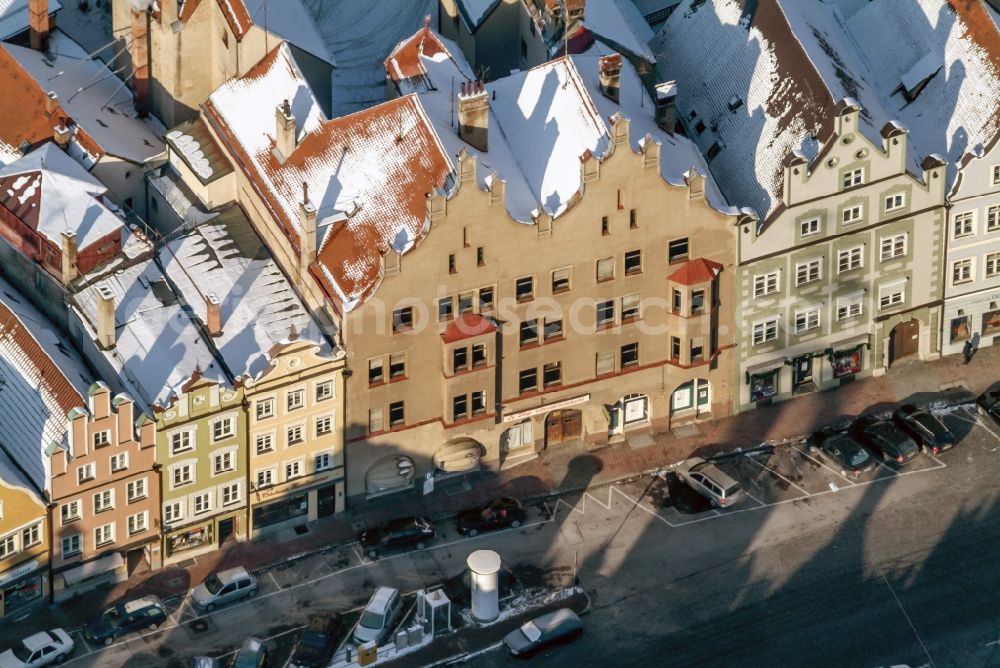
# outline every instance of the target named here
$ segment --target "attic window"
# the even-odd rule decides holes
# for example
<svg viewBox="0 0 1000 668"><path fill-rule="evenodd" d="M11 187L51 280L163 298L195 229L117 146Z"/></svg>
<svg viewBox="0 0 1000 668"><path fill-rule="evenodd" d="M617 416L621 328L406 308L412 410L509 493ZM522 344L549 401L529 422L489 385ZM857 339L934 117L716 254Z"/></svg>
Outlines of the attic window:
<svg viewBox="0 0 1000 668"><path fill-rule="evenodd" d="M706 130L706 126L702 120L699 120L695 126L695 130L696 134L700 136Z"/></svg>
<svg viewBox="0 0 1000 668"><path fill-rule="evenodd" d="M904 97L908 101L913 101L930 81L944 65L942 54L931 51L915 63L908 71L901 75L899 84L892 94L902 92Z"/></svg>
<svg viewBox="0 0 1000 668"><path fill-rule="evenodd" d="M27 153L31 148L31 144L27 141L22 141L19 147L19 151L22 155Z"/></svg>
<svg viewBox="0 0 1000 668"><path fill-rule="evenodd" d="M717 141L712 144L707 153L708 160L712 160L722 151L722 147L718 141Z"/></svg>
<svg viewBox="0 0 1000 668"><path fill-rule="evenodd" d="M737 95L735 95L729 99L728 107L731 112L735 112L737 110L743 105L743 100Z"/></svg>

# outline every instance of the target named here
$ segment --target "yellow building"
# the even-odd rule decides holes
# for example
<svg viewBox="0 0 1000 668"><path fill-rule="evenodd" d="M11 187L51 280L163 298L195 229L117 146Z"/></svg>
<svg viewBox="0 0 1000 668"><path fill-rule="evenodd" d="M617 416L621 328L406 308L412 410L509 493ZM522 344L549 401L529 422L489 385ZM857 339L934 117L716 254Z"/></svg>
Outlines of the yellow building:
<svg viewBox="0 0 1000 668"><path fill-rule="evenodd" d="M39 494L17 469L10 458L0 450L0 620L7 618L19 618L36 606L46 603L48 599L49 534L46 508Z"/></svg>

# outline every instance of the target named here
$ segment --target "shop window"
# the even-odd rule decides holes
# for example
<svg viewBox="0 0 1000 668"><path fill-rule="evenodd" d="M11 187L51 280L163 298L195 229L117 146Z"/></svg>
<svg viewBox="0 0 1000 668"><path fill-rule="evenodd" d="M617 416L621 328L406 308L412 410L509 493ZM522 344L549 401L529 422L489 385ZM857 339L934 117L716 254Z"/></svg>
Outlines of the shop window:
<svg viewBox="0 0 1000 668"><path fill-rule="evenodd" d="M970 339L969 323L968 316L962 315L951 320L950 327L950 340L952 343L959 341Z"/></svg>
<svg viewBox="0 0 1000 668"><path fill-rule="evenodd" d="M995 334L1000 332L1000 310L992 310L982 314L982 334L985 335Z"/></svg>
<svg viewBox="0 0 1000 668"><path fill-rule="evenodd" d="M778 371L775 370L760 374L752 374L749 376L750 396L750 400L755 402L771 398L777 394L778 390Z"/></svg>

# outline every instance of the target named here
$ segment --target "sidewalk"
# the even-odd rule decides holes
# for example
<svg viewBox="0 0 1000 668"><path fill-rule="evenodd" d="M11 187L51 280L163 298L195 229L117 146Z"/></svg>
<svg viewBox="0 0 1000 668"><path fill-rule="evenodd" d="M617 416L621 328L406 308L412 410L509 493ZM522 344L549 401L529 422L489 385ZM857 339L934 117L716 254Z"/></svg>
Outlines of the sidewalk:
<svg viewBox="0 0 1000 668"><path fill-rule="evenodd" d="M539 458L503 472L482 472L468 477L468 485L447 485L424 497L414 490L410 496L396 495L371 501L310 525L308 533L291 539L274 537L253 542L235 543L186 563L185 568L169 567L154 573L140 571L118 586L86 595L87 605L69 605L41 610L32 615L28 624L42 628L79 626L105 602L152 592L163 598L182 594L216 570L241 565L253 571L279 566L302 556L331 550L353 540L359 526L372 526L405 512L437 519L448 518L458 510L479 504L497 496L512 496L526 500L539 499L556 494L569 494L678 462L694 453L701 455L752 447L769 440L778 441L806 434L822 427L836 424L863 412L883 409L908 401L925 403L939 399L970 400L1000 377L1000 347L979 350L970 366L963 365L961 355L926 363L903 362L881 378L866 378L829 391L801 396L778 404L697 425L698 435L679 439L673 432L657 433L590 452L580 443L561 444L543 452ZM0 628L0 638L10 631ZM945 389L956 384L964 386L957 389Z"/></svg>

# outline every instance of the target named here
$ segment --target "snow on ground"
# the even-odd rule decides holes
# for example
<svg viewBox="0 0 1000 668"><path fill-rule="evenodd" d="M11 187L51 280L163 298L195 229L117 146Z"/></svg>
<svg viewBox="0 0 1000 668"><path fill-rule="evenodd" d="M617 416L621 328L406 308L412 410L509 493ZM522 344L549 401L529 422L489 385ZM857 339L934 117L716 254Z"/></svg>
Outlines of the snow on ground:
<svg viewBox="0 0 1000 668"><path fill-rule="evenodd" d="M398 42L410 36L421 26L426 15L432 16L432 27L436 24L437 0L302 0L311 14L337 65L333 73L333 116L338 117L370 107L386 100L384 60Z"/></svg>

